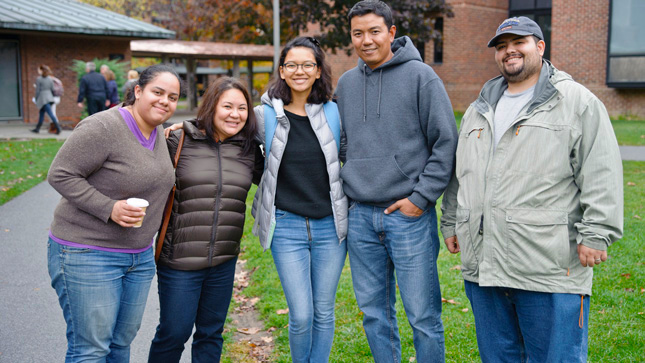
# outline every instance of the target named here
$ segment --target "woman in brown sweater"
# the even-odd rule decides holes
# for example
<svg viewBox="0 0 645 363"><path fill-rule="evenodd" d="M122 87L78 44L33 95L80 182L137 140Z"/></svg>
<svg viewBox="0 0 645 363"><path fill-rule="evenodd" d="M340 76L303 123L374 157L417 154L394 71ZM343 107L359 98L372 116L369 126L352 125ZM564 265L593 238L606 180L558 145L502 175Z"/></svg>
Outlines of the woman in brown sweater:
<svg viewBox="0 0 645 363"><path fill-rule="evenodd" d="M161 126L175 111L180 92L180 79L171 67L156 64L143 72L130 98L122 108L116 107L93 115L81 121L59 151L50 167L48 182L63 196L55 211L49 235L48 250L48 264L52 287L56 290L67 326L68 348L66 362L90 361L128 362L131 343L139 329L155 268L152 241L159 226L166 198L174 182L174 176ZM149 200L149 206L146 211L125 203L130 196ZM131 228L145 216L141 228Z"/></svg>
<svg viewBox="0 0 645 363"><path fill-rule="evenodd" d="M160 307L160 322L150 349L149 362L179 362L185 343L196 326L192 347L192 362L219 362L223 341L221 336L232 293L236 262L245 219L247 193L253 182L258 183L263 167L263 159L255 142L256 122L250 109L251 103L248 92L239 80L225 77L210 85L205 94L196 119L182 123L185 136L176 171L176 191L171 218L159 259L158 276ZM182 130L172 132L168 142L170 157L174 159Z"/></svg>

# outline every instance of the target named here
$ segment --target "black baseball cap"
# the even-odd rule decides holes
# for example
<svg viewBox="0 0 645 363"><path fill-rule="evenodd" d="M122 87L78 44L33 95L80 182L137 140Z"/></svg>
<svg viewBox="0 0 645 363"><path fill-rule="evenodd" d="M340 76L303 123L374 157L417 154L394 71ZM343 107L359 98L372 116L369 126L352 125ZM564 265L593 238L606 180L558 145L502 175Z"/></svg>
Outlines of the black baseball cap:
<svg viewBox="0 0 645 363"><path fill-rule="evenodd" d="M488 43L489 48L495 46L499 37L505 34L514 34L524 36L533 35L542 40L544 39L542 32L538 24L531 19L523 16L505 19L497 29L496 34Z"/></svg>

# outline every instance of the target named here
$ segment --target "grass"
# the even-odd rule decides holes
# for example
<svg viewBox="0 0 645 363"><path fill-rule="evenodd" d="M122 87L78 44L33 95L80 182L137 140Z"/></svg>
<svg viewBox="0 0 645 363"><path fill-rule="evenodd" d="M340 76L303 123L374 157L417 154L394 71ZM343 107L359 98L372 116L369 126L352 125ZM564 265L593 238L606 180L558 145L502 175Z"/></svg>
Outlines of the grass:
<svg viewBox="0 0 645 363"><path fill-rule="evenodd" d="M589 325L589 362L619 362L640 360L645 349L645 319L643 302L645 283L644 273L645 255L645 225L642 220L645 216L645 162L624 162L625 200L625 237L609 249L610 260L596 269ZM266 328L276 327L274 334L276 345L271 362L289 362L288 329L288 316L275 314L277 310L287 307L270 252L263 252L256 238L251 235L252 219L249 214L242 243L243 257L248 260L247 268L257 268L245 293L249 296L258 296L262 299L256 304L266 324ZM438 261L440 280L443 297L457 304L443 304L443 319L445 330L447 362L468 362L479 361L474 322L469 303L465 295L460 271L452 268L460 264L460 257L449 253L442 247ZM336 332L330 362L373 362L361 322L362 317L355 302L348 262L341 277L337 296L336 311ZM403 362L409 361L414 355L412 334L399 298L397 305L397 314L401 335ZM254 188L247 199L249 205L255 190Z"/></svg>
<svg viewBox="0 0 645 363"><path fill-rule="evenodd" d="M62 142L52 139L38 139L29 141L0 141L0 206L46 179L48 169Z"/></svg>
<svg viewBox="0 0 645 363"><path fill-rule="evenodd" d="M641 146L645 146L645 120L629 120L620 119L616 120L612 120L612 125L616 134L616 136L620 145Z"/></svg>

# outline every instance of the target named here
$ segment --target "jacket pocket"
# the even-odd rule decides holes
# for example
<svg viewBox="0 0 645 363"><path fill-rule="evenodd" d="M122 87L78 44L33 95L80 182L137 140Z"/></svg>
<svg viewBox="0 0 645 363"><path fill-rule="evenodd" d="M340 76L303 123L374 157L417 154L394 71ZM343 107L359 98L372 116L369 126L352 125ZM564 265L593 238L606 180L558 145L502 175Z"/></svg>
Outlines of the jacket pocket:
<svg viewBox="0 0 645 363"><path fill-rule="evenodd" d="M395 155L362 159L351 159L346 162L341 170L341 178L344 181L343 186L346 194L353 199L360 201L380 202L381 201L391 201L409 195L417 182L403 172L397 161Z"/></svg>
<svg viewBox="0 0 645 363"><path fill-rule="evenodd" d="M471 273L477 271L479 262L477 250L474 245L475 240L471 231L470 225L471 221L470 210L458 208L456 211L456 216L455 231L461 250L462 272Z"/></svg>
<svg viewBox="0 0 645 363"><path fill-rule="evenodd" d="M562 270L567 268L569 259L570 247L568 228L568 212L556 210L522 209L508 209L506 213L507 239L507 251L510 267L519 274L527 277L532 276L545 276L562 273Z"/></svg>

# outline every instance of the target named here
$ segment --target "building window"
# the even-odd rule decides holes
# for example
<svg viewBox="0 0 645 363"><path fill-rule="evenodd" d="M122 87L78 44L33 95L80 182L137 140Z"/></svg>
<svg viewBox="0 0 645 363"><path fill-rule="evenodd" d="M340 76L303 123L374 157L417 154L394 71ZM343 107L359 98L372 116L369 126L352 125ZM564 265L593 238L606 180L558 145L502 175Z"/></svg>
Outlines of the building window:
<svg viewBox="0 0 645 363"><path fill-rule="evenodd" d="M434 29L440 34L440 38L434 38L433 57L433 63L443 63L443 18L439 17L435 19Z"/></svg>
<svg viewBox="0 0 645 363"><path fill-rule="evenodd" d="M645 0L610 0L610 13L607 70L607 86L617 88L645 88L645 21Z"/></svg>
<svg viewBox="0 0 645 363"><path fill-rule="evenodd" d="M525 16L535 21L540 27L544 36L544 40L546 44L544 58L550 59L551 22L551 16L552 0L509 0L509 17Z"/></svg>
<svg viewBox="0 0 645 363"><path fill-rule="evenodd" d="M18 39L4 38L0 38L0 121L5 120L17 120L22 119L22 104L20 74L20 45Z"/></svg>

